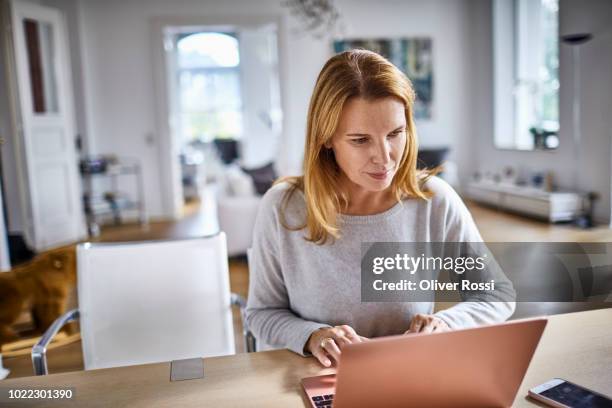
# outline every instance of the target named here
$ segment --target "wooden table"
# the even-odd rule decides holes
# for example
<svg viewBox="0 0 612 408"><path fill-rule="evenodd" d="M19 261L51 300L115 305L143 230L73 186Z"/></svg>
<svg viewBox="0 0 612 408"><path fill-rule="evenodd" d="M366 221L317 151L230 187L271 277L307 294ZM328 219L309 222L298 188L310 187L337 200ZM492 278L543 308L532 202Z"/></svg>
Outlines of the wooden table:
<svg viewBox="0 0 612 408"><path fill-rule="evenodd" d="M12 388L59 387L74 387L77 397L72 401L32 401L10 406L40 406L67 407L71 406L130 407L165 407L169 406L198 407L305 407L307 402L300 387L300 379L307 376L330 373L332 369L321 369L314 359L301 357L286 350L273 351L204 359L205 377L201 379L173 382L169 381L169 363L165 363L49 375L42 377L29 377L0 381L0 391ZM600 310L552 316L514 403L515 407L534 406L525 396L529 388L555 377L561 377L612 396L612 309Z"/></svg>

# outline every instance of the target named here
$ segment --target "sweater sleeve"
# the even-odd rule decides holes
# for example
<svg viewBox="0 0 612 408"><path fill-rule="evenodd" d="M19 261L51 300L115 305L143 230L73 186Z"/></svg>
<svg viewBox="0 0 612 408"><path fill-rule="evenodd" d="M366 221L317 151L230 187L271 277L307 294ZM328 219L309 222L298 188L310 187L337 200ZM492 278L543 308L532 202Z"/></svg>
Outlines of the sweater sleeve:
<svg viewBox="0 0 612 408"><path fill-rule="evenodd" d="M306 355L304 348L312 332L322 327L329 327L329 325L306 320L297 315L291 308L290 301L284 279L284 273L291 272L281 270L280 253L281 225L278 212L285 189L280 185L271 188L263 198L259 208L254 230L253 247L249 255L249 292L246 311L246 325L254 334L258 341L276 347L285 347L301 355Z"/></svg>
<svg viewBox="0 0 612 408"><path fill-rule="evenodd" d="M454 306L436 313L435 315L444 321L452 329L471 327L505 321L514 313L516 295L512 284L492 257L487 267L481 273L485 273L477 279L481 282L495 280L495 290L487 292L485 299L478 292L464 291L460 293L462 301ZM444 242L465 243L483 243L474 245L481 250L486 250L483 240L469 211L461 199L453 189L443 181L438 179L438 186L435 193L440 194L443 198L438 210L445 223ZM452 278L458 279L459 275L451 274Z"/></svg>

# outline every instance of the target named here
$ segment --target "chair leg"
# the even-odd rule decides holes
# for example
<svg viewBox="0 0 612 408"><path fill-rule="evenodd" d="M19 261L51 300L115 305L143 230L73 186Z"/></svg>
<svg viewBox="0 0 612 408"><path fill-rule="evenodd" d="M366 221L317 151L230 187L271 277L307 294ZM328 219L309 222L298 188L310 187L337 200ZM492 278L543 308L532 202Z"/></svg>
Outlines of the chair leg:
<svg viewBox="0 0 612 408"><path fill-rule="evenodd" d="M256 351L256 340L255 336L248 330L244 332L244 333L246 348L247 353L257 352Z"/></svg>
<svg viewBox="0 0 612 408"><path fill-rule="evenodd" d="M80 315L78 309L73 309L58 317L46 331L38 342L33 348L31 353L34 372L35 375L48 375L48 370L46 356L47 347L53 338L64 325L74 320L78 320Z"/></svg>
<svg viewBox="0 0 612 408"><path fill-rule="evenodd" d="M256 352L256 338L248 328L246 321L246 300L241 296L235 293L231 293L231 304L234 306L238 306L240 309L242 323L243 333L245 345L245 351L248 353L252 352Z"/></svg>

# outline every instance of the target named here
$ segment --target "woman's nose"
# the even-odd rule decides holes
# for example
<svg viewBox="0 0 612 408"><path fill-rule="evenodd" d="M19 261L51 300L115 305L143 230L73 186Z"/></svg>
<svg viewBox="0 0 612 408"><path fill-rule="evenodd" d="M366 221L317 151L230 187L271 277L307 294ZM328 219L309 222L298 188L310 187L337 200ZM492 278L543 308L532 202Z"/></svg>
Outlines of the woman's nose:
<svg viewBox="0 0 612 408"><path fill-rule="evenodd" d="M372 157L372 161L374 164L387 165L391 160L390 153L391 155L391 148L390 144L386 141L376 144Z"/></svg>

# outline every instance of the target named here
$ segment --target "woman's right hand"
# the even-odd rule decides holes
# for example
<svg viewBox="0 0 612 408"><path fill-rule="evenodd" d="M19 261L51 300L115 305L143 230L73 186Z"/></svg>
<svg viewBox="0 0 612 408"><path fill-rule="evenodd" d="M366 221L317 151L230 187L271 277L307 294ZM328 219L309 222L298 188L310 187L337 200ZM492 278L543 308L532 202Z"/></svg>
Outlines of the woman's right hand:
<svg viewBox="0 0 612 408"><path fill-rule="evenodd" d="M330 357L337 363L339 360L342 348L348 344L363 342L367 339L358 335L353 328L347 325L340 325L340 326L320 328L312 333L306 345L305 349L318 359L321 364L326 367L330 367L332 364Z"/></svg>

